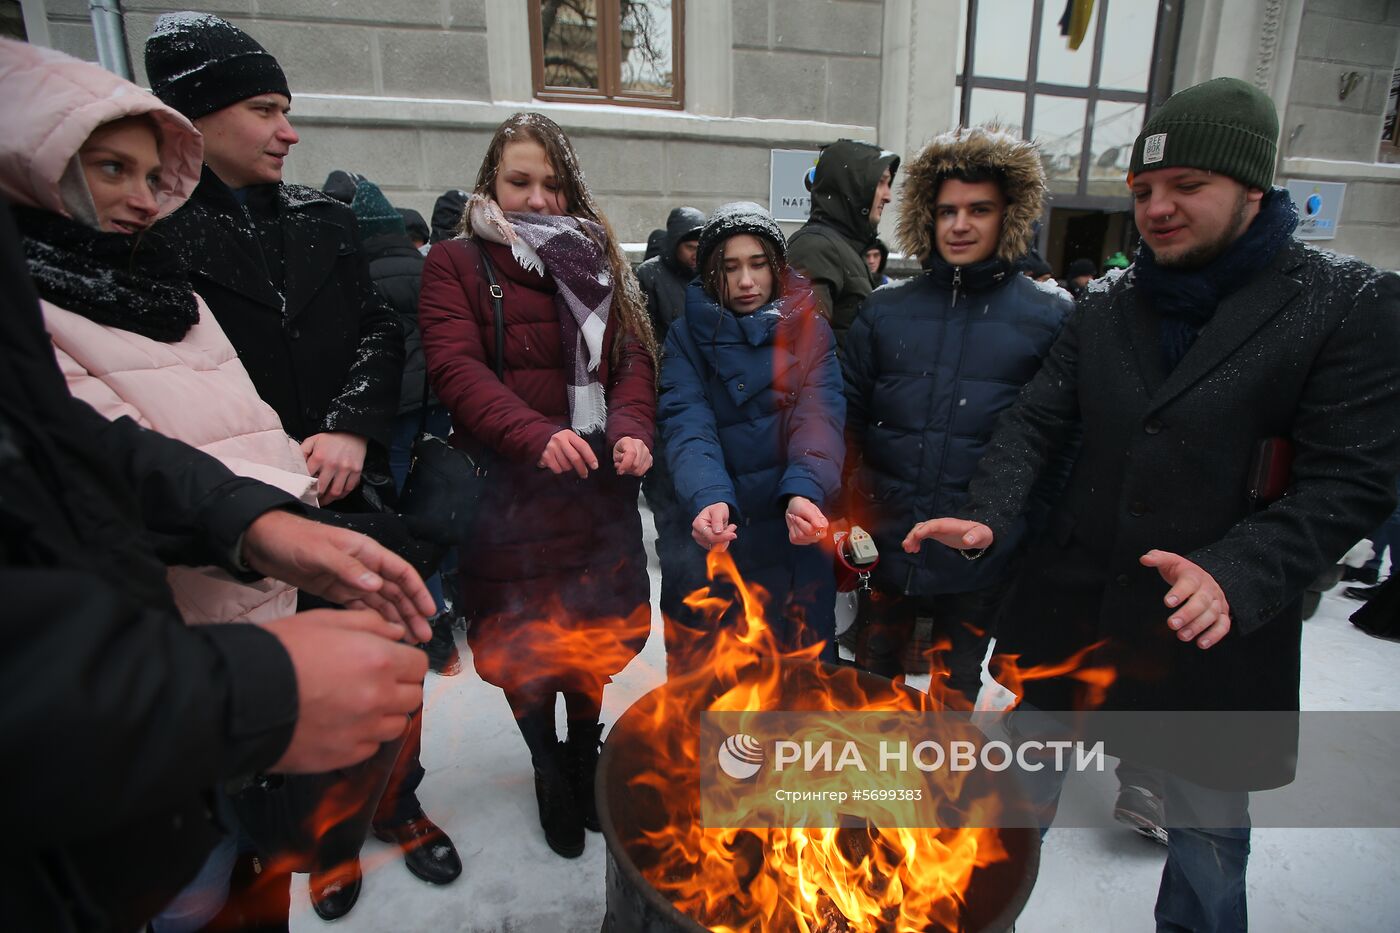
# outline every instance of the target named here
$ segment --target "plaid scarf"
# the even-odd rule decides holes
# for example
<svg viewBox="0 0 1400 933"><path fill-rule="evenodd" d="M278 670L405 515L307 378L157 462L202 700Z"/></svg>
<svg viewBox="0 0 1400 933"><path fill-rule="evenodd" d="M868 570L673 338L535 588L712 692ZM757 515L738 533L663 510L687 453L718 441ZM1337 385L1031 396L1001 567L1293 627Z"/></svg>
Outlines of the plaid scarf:
<svg viewBox="0 0 1400 933"><path fill-rule="evenodd" d="M602 244L606 242L602 226L584 218L517 213L504 214L494 200L478 195L470 196L468 207L472 232L484 239L511 247L513 257L525 269L553 278L557 288L555 302L559 317L565 357L571 428L580 435L603 431L606 421L606 402L599 376L607 318L613 295L612 273Z"/></svg>

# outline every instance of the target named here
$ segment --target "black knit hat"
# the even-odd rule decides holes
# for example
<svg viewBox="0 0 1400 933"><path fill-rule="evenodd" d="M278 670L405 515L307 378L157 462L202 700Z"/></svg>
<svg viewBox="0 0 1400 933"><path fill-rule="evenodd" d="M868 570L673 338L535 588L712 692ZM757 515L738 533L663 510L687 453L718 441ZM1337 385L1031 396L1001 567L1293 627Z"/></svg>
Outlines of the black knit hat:
<svg viewBox="0 0 1400 933"><path fill-rule="evenodd" d="M1270 189L1277 159L1278 120L1273 101L1260 90L1239 79L1222 76L1175 93L1149 118L1135 142L1129 169L1130 184L1134 174L1160 169L1186 167L1222 173L1252 188Z"/></svg>
<svg viewBox="0 0 1400 933"><path fill-rule="evenodd" d="M179 12L160 15L145 43L146 72L154 94L167 104L193 120L259 94L276 93L291 98L286 78L277 60L247 33L217 16L204 13Z"/></svg>
<svg viewBox="0 0 1400 933"><path fill-rule="evenodd" d="M754 202L742 201L727 203L715 209L701 231L697 251L697 268L703 270L711 254L721 242L734 235L747 234L762 237L772 242L779 260L786 263L786 240L778 224L766 210Z"/></svg>

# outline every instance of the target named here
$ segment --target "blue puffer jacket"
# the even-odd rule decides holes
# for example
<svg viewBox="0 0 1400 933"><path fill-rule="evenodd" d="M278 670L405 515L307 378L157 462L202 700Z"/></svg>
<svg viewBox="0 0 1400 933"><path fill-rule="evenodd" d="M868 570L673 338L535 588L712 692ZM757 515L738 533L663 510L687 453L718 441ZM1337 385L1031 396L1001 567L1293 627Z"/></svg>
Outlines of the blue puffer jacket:
<svg viewBox="0 0 1400 933"><path fill-rule="evenodd" d="M696 281L689 286L684 315L673 324L665 342L658 421L680 504L688 520L713 503L727 502L739 535L730 548L740 572L764 584L777 604L789 591L806 609L809 624L821 631L830 627L834 589L830 554L818 546L794 546L788 541L784 512L789 496L805 496L827 512L839 494L844 451L842 429L845 413L843 382L831 328L815 309L806 281L792 274L784 298L748 315L737 316L710 298ZM695 545L692 557L703 567L705 552Z"/></svg>
<svg viewBox="0 0 1400 933"><path fill-rule="evenodd" d="M957 269L934 256L924 274L874 292L863 305L845 343L847 438L854 464L849 500L850 517L872 533L882 557L874 581L883 590L918 596L974 591L1005 580L1026 533L1024 519L975 562L946 547L926 543L918 555L907 555L899 545L916 521L960 514L970 480L1001 412L1015 401L1023 385L1033 377L1073 307L1071 296L1054 286L1037 284L997 258Z"/></svg>

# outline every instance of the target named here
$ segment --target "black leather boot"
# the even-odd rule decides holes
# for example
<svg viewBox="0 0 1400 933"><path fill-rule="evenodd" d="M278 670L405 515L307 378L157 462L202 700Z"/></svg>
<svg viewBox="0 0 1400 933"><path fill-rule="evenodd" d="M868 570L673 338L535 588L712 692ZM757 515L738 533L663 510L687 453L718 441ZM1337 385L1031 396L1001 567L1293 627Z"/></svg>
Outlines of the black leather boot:
<svg viewBox="0 0 1400 933"><path fill-rule="evenodd" d="M362 885L362 875L358 858L351 862L324 872L311 872L308 889L314 911L322 920L329 921L337 920L349 913L357 901Z"/></svg>
<svg viewBox="0 0 1400 933"><path fill-rule="evenodd" d="M601 724L579 725L570 723L568 740L563 746L565 768L574 799L581 813L583 824L586 829L596 832L601 830L595 796L595 779L600 749Z"/></svg>
<svg viewBox="0 0 1400 933"><path fill-rule="evenodd" d="M575 800L564 766L564 743L557 743L555 753L543 761L538 759L534 761L535 786L541 825L550 848L562 857L575 858L583 854L585 842L583 816Z"/></svg>
<svg viewBox="0 0 1400 933"><path fill-rule="evenodd" d="M372 828L374 835L382 841L395 844L403 851L406 866L411 873L422 880L435 885L445 885L455 880L462 872L462 862L452 842L445 832L424 814L420 807L413 816L400 823Z"/></svg>
<svg viewBox="0 0 1400 933"><path fill-rule="evenodd" d="M428 620L433 632L431 639L423 645L428 657L430 670L443 676L454 676L461 671L461 662L455 638L454 627L455 616L449 611L443 611Z"/></svg>

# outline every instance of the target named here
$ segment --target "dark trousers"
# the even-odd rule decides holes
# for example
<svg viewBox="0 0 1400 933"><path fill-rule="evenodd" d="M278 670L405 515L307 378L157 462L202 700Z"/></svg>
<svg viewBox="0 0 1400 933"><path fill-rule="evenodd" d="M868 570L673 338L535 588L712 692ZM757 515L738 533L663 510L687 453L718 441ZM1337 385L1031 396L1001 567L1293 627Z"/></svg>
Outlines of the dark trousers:
<svg viewBox="0 0 1400 933"><path fill-rule="evenodd" d="M947 671L947 686L974 702L981 688L981 670L998 615L1010 586L1005 582L976 591L920 597L894 595L878 591L860 593L856 624L861 626L856 649L856 665L862 669L892 679L906 673L902 657L919 620L926 619L932 623L934 650L945 644L941 667Z"/></svg>
<svg viewBox="0 0 1400 933"><path fill-rule="evenodd" d="M393 434L389 451L389 465L397 490L402 491L411 461L412 444L417 434L420 412L414 411L398 415L393 424ZM455 573L458 561L455 548L448 551L441 564L441 572L425 577L425 584L432 595L438 611L442 613L446 608L443 583L444 574ZM426 420L426 430L439 438L447 438L451 430L451 419L446 409L438 405L431 405L428 410ZM452 599L456 602L455 594Z"/></svg>
<svg viewBox="0 0 1400 933"><path fill-rule="evenodd" d="M373 825L379 827L393 826L407 821L416 815L421 808L416 792L425 774L420 758L422 741L422 730L424 709L421 705L412 715L405 735L404 742L396 757L390 777L373 816Z"/></svg>

